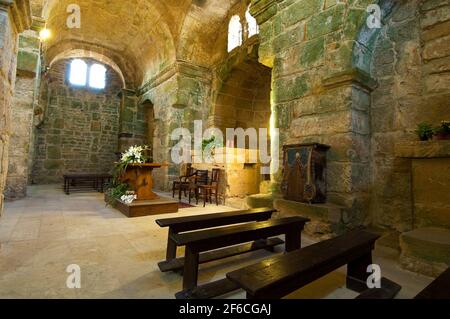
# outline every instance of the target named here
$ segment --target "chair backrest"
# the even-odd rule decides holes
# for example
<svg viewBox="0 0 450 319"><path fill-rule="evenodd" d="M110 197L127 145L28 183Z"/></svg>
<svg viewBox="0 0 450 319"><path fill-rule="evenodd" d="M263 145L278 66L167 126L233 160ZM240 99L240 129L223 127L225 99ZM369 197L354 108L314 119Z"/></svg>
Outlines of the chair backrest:
<svg viewBox="0 0 450 319"><path fill-rule="evenodd" d="M221 170L219 169L213 169L212 172L210 184L216 186L218 186L220 184L221 174Z"/></svg>
<svg viewBox="0 0 450 319"><path fill-rule="evenodd" d="M201 185L207 185L208 183L208 170L197 170L197 175L196 184Z"/></svg>
<svg viewBox="0 0 450 319"><path fill-rule="evenodd" d="M194 171L194 170L191 163L188 163L187 165L186 163L186 167L185 176L189 176L193 175Z"/></svg>

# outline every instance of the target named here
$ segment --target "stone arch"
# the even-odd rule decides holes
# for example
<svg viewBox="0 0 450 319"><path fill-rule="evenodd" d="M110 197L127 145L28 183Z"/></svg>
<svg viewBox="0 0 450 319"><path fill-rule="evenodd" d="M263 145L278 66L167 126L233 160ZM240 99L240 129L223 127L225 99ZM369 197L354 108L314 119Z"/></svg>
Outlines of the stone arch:
<svg viewBox="0 0 450 319"><path fill-rule="evenodd" d="M210 115L210 125L220 129L225 133L226 128L266 128L270 130L272 69L261 64L258 60L258 41L255 37L251 44L247 43L233 54L222 64L216 69L215 90L213 97L213 103Z"/></svg>
<svg viewBox="0 0 450 319"><path fill-rule="evenodd" d="M113 69L119 76L122 82L124 88L126 88L127 82L122 71L118 65L112 60L106 56L95 52L90 51L86 51L82 49L73 49L75 50L66 51L59 54L52 59L48 66L50 68L56 63L62 60L72 59L79 58L87 58L95 60L99 62L107 65Z"/></svg>
<svg viewBox="0 0 450 319"><path fill-rule="evenodd" d="M76 1L82 13L81 18L82 28L67 28L66 21L68 15L67 6L73 2L69 0L49 0L43 8L43 16L46 20L46 26L53 34L46 43L51 56L63 51L59 49L55 51L54 47L62 46L76 48L92 47L89 50L98 52L108 56L119 65L124 74L128 74L132 82L133 88L137 88L176 61L175 37L178 31L179 21L174 22L172 14L182 9L187 0L183 0L180 6L175 2L157 1L139 1L139 10L129 10L127 1L114 1L110 3L82 0Z"/></svg>
<svg viewBox="0 0 450 319"><path fill-rule="evenodd" d="M49 67L61 59L72 58L92 58L108 65L118 73L124 82L124 88L133 89L139 86L142 75L139 70L136 63L132 59L126 60L119 54L113 51L97 45L76 41L63 41L46 49L44 55Z"/></svg>
<svg viewBox="0 0 450 319"><path fill-rule="evenodd" d="M369 74L370 74L370 65L373 57L374 47L383 27L383 25L389 17L393 11L395 6L400 3L390 0L379 0L378 4L381 10L381 21L382 25L381 28L370 28L367 23L368 14L364 15L359 28L357 32L351 58L352 66Z"/></svg>

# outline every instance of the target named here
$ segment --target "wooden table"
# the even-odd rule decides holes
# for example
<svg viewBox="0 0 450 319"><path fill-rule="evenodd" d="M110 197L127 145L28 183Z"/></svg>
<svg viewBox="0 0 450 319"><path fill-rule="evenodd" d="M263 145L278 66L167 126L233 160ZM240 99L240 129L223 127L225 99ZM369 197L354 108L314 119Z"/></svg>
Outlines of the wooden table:
<svg viewBox="0 0 450 319"><path fill-rule="evenodd" d="M132 190L134 190L137 196L137 200L155 200L159 198L159 196L153 192L153 179L152 174L154 169L160 168L164 165L156 163L148 163L146 164L130 164L121 178L121 181L128 184Z"/></svg>

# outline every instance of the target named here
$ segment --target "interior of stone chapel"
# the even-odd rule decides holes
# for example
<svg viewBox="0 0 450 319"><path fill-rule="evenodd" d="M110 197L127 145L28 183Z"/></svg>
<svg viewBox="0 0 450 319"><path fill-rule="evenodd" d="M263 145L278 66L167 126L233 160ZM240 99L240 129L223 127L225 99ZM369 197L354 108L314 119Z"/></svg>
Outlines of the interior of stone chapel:
<svg viewBox="0 0 450 319"><path fill-rule="evenodd" d="M450 296L450 0L0 0L0 298L67 298L160 299L436 299Z"/></svg>

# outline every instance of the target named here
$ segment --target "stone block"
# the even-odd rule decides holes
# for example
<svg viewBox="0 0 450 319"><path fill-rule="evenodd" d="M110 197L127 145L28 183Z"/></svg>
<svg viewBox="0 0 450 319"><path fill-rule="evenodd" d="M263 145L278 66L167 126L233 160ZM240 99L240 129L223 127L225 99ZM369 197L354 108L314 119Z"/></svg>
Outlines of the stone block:
<svg viewBox="0 0 450 319"><path fill-rule="evenodd" d="M263 207L273 208L274 204L273 205L274 199L274 195L272 194L258 194L254 195L251 195L247 197L247 203L248 207L253 208L265 208Z"/></svg>
<svg viewBox="0 0 450 319"><path fill-rule="evenodd" d="M313 205L281 199L274 199L274 208L278 210L280 217L297 216L305 217L311 219L311 223L304 229L308 234L315 237L325 237L342 233L344 229L343 216L345 212L345 208L340 206L329 204Z"/></svg>
<svg viewBox="0 0 450 319"><path fill-rule="evenodd" d="M345 5L337 5L331 8L313 16L307 23L307 38L310 39L318 38L319 36L324 35L337 30L341 27L342 22L345 10Z"/></svg>
<svg viewBox="0 0 450 319"><path fill-rule="evenodd" d="M450 40L450 35L442 37L426 42L423 51L423 57L426 61L434 59L439 58L445 57L450 55L450 45L448 44Z"/></svg>
<svg viewBox="0 0 450 319"><path fill-rule="evenodd" d="M421 23L423 29L425 29L439 23L444 22L450 19L450 7L449 5L441 7L438 7L434 9L426 11L422 16Z"/></svg>
<svg viewBox="0 0 450 319"><path fill-rule="evenodd" d="M405 233L400 236L400 245L402 253L400 261L405 268L431 276L436 276L436 273L439 273L446 269L450 264L450 230L441 228L429 227L431 228L421 228Z"/></svg>
<svg viewBox="0 0 450 319"><path fill-rule="evenodd" d="M299 22L315 14L321 10L321 2L312 0L299 0L288 8L287 10L283 10L281 14L281 19L284 26L286 28Z"/></svg>

